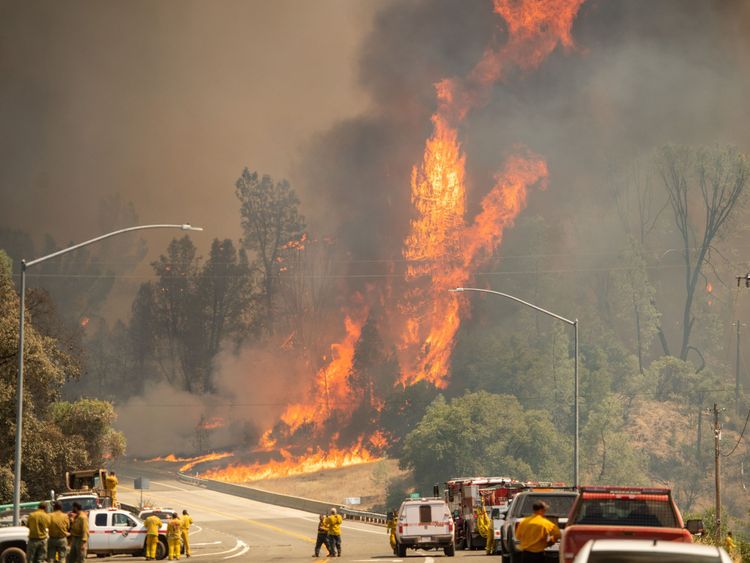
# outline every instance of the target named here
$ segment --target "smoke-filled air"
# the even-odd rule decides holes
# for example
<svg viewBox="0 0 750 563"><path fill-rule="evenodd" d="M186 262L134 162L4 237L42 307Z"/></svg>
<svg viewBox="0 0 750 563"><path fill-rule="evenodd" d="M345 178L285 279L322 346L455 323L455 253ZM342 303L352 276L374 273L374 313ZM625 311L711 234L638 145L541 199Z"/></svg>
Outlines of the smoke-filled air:
<svg viewBox="0 0 750 563"><path fill-rule="evenodd" d="M573 481L575 353L579 362L580 480L586 484L669 485L684 512L700 513L712 507L713 421L704 411L716 404L722 409L726 510L740 530L745 516L746 417L750 417L750 244L750 186L750 4L740 0L455 0L253 2L0 3L0 220L0 245L17 286L21 262L115 229L141 224L189 222L204 232L146 231L106 241L28 270L29 321L58 369L44 405L90 399L113 405L107 421L120 446L78 459L105 462L122 455L207 478L256 486L291 478L357 466L370 467L380 490L368 503L376 510L456 476L503 475L525 480ZM14 308L8 305L9 363L3 369L3 386L13 388ZM0 497L13 434L3 434L0 452ZM13 397L0 389L0 403L12 419ZM42 425L46 419L42 407L30 410ZM61 409L49 407L63 429ZM8 304L18 299L8 282Z"/></svg>

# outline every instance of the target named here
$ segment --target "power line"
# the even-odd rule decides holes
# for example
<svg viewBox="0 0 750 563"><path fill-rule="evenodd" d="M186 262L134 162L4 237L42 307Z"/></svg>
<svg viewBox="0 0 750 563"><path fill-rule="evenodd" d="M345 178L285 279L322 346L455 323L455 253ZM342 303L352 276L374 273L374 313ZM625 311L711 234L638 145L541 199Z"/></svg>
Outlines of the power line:
<svg viewBox="0 0 750 563"><path fill-rule="evenodd" d="M732 455L735 451L741 442L747 427L748 423L750 419L750 410L749 408L748 413L742 431L733 449L727 454L720 454L724 457L728 457Z"/></svg>

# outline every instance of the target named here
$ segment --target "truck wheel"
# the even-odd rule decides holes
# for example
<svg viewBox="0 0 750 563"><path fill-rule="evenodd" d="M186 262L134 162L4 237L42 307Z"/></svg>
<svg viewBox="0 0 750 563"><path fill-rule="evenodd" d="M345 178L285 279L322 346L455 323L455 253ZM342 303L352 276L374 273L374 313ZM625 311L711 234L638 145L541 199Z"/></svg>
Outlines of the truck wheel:
<svg viewBox="0 0 750 563"><path fill-rule="evenodd" d="M449 557L451 557L455 556L455 546L456 545L452 544L450 545L445 547L444 550L444 554Z"/></svg>
<svg viewBox="0 0 750 563"><path fill-rule="evenodd" d="M510 563L522 563L523 557L521 553L522 552L511 551L509 559L510 559Z"/></svg>
<svg viewBox="0 0 750 563"><path fill-rule="evenodd" d="M456 541L455 548L461 550L465 550L466 548L465 541L464 537L458 537Z"/></svg>
<svg viewBox="0 0 750 563"><path fill-rule="evenodd" d="M168 553L168 547L166 541L160 539L157 544L156 549L156 559L161 560L166 558Z"/></svg>
<svg viewBox="0 0 750 563"><path fill-rule="evenodd" d="M406 555L406 546L402 544L398 543L397 546L397 556L400 557L405 557Z"/></svg>
<svg viewBox="0 0 750 563"><path fill-rule="evenodd" d="M502 563L510 563L510 559L509 555L504 552L501 552L501 557Z"/></svg>
<svg viewBox="0 0 750 563"><path fill-rule="evenodd" d="M26 556L25 552L21 549L16 547L10 547L2 551L2 554L0 554L0 563L26 563Z"/></svg>

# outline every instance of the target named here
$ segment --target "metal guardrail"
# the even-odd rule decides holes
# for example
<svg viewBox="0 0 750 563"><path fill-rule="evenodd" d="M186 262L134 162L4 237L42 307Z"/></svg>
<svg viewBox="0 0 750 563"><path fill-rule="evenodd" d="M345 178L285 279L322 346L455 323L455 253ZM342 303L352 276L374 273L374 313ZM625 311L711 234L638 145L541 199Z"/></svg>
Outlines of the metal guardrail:
<svg viewBox="0 0 750 563"><path fill-rule="evenodd" d="M177 472L178 480L191 485L264 503L320 514L328 512L332 504L321 501L272 492L236 484L190 476L183 473ZM376 525L386 525L386 514L356 510L341 506L336 506L338 512L347 519L360 521Z"/></svg>

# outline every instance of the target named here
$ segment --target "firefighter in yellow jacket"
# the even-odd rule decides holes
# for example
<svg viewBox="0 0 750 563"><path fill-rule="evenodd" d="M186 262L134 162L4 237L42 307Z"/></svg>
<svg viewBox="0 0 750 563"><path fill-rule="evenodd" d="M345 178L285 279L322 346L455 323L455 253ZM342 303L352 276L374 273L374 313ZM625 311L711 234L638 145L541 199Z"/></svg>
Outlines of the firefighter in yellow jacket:
<svg viewBox="0 0 750 563"><path fill-rule="evenodd" d="M169 560L180 560L181 537L182 525L181 520L176 512L172 514L172 516L167 525L168 557Z"/></svg>
<svg viewBox="0 0 750 563"><path fill-rule="evenodd" d="M116 508L119 507L117 496L117 492L118 480L115 472L111 472L107 474L105 482L105 487L111 499L111 505Z"/></svg>
<svg viewBox="0 0 750 563"><path fill-rule="evenodd" d="M181 538L184 545L185 550L185 554L188 559L191 555L189 540L189 531L190 527L193 523L193 521L187 510L183 510L182 515L180 519L181 523Z"/></svg>
<svg viewBox="0 0 750 563"><path fill-rule="evenodd" d="M398 514L395 509L389 513L386 523L387 528L387 532L389 535L389 541L395 555L397 552L396 529L398 518Z"/></svg>
<svg viewBox="0 0 750 563"><path fill-rule="evenodd" d="M335 508L331 508L329 515L326 519L326 522L328 526L329 540L329 547L332 553L332 556L336 556L341 557L341 532L342 516L338 514Z"/></svg>
<svg viewBox="0 0 750 563"><path fill-rule="evenodd" d="M162 525L162 521L155 515L153 514L144 519L144 524L147 530L146 543L146 559L147 561L156 559L157 547L159 540L159 531Z"/></svg>

